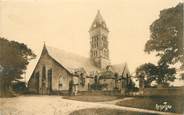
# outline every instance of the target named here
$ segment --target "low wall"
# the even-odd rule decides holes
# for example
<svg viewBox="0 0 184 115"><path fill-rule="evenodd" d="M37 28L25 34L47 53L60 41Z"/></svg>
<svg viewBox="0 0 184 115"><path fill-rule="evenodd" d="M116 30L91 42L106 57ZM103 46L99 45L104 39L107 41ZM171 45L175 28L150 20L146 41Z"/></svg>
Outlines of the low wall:
<svg viewBox="0 0 184 115"><path fill-rule="evenodd" d="M184 96L184 87L179 87L177 88L144 88L142 91L142 95L145 96Z"/></svg>

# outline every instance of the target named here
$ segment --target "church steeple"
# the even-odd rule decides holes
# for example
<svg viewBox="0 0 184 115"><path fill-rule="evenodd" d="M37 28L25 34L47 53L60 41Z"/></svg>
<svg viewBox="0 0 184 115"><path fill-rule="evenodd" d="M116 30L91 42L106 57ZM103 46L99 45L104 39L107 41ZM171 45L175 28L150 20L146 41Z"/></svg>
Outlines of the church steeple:
<svg viewBox="0 0 184 115"><path fill-rule="evenodd" d="M106 23L103 18L100 12L100 10L98 10L95 18L91 26L89 31L90 31L96 28L100 27L108 31L108 29L106 25Z"/></svg>
<svg viewBox="0 0 184 115"><path fill-rule="evenodd" d="M90 57L91 59L97 67L102 68L106 68L110 63L109 57L108 40L108 35L109 31L103 18L99 10L98 10L97 14L89 30L90 38L90 47L91 45L90 52Z"/></svg>

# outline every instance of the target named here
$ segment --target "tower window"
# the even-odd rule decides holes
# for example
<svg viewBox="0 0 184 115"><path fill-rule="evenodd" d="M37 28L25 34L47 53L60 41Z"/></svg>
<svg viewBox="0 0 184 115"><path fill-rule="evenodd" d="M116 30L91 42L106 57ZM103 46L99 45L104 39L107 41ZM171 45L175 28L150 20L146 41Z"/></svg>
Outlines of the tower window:
<svg viewBox="0 0 184 115"><path fill-rule="evenodd" d="M95 51L95 56L97 56L97 51Z"/></svg>

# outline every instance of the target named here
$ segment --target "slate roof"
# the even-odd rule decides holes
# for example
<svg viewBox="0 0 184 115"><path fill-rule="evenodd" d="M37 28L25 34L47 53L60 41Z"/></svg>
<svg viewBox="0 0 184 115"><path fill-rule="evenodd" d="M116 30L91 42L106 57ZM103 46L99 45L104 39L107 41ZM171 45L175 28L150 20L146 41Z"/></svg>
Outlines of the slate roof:
<svg viewBox="0 0 184 115"><path fill-rule="evenodd" d="M82 71L85 70L85 72L89 74L90 72L97 71L101 70L94 65L93 64L90 59L90 58L85 57L75 54L76 53L66 52L66 51L55 48L49 46L45 46L46 49L49 55L50 56L56 61L60 64L71 73L74 73L75 71L82 70Z"/></svg>

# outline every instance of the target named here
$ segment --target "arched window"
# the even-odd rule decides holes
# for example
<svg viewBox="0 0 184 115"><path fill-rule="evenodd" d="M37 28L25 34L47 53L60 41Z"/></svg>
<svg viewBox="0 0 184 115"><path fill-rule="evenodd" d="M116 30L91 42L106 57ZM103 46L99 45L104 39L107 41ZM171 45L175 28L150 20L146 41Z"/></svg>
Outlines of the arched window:
<svg viewBox="0 0 184 115"><path fill-rule="evenodd" d="M46 79L46 67L44 65L42 68L42 81L45 81Z"/></svg>
<svg viewBox="0 0 184 115"><path fill-rule="evenodd" d="M36 72L34 77L35 81L35 86L38 94L39 90L39 82L40 76L40 72L38 72L40 71Z"/></svg>
<svg viewBox="0 0 184 115"><path fill-rule="evenodd" d="M65 83L64 85L64 80L65 80L63 76L60 76L59 79L59 88L60 90L64 87Z"/></svg>
<svg viewBox="0 0 184 115"><path fill-rule="evenodd" d="M40 75L39 70L37 73L36 71L34 78L36 79L40 77Z"/></svg>
<svg viewBox="0 0 184 115"><path fill-rule="evenodd" d="M46 67L44 65L42 68L42 88L45 88L46 86Z"/></svg>
<svg viewBox="0 0 184 115"><path fill-rule="evenodd" d="M96 51L94 51L94 58L96 55Z"/></svg>
<svg viewBox="0 0 184 115"><path fill-rule="evenodd" d="M52 88L52 69L49 69L47 73L48 77L48 88L51 92Z"/></svg>

